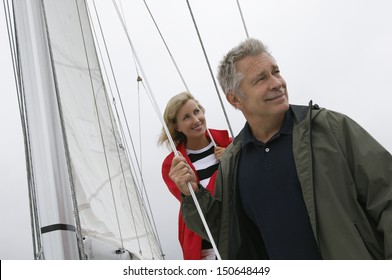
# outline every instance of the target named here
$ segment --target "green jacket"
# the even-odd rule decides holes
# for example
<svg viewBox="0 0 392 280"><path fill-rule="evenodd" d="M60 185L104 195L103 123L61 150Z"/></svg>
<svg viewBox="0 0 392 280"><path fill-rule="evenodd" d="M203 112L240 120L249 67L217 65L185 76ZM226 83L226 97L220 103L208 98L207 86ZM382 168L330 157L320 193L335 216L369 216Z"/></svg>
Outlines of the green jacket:
<svg viewBox="0 0 392 280"><path fill-rule="evenodd" d="M309 107L292 105L290 107L294 115L293 138L293 152L298 175L313 231L323 259L392 259L392 156L377 141L355 122L345 115L310 105ZM236 190L236 172L242 145L242 131L226 150L219 167L214 196L200 188L196 193L197 197L217 246L222 259L250 259L254 257L251 251L259 241L259 237L245 223L246 217L238 205ZM182 213L187 226L205 238L208 237L191 197L184 197L182 205Z"/></svg>

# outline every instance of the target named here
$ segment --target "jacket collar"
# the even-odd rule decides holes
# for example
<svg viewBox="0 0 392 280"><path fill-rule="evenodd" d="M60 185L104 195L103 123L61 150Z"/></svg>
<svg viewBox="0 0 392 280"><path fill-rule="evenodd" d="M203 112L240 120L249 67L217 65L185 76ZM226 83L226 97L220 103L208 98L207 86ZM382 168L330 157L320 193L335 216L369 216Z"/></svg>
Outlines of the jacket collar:
<svg viewBox="0 0 392 280"><path fill-rule="evenodd" d="M312 110L319 110L321 108L316 104L314 104L314 106L312 101L310 101L308 106L302 105L296 105L290 104L289 109L292 113L294 123L297 125L303 122L310 111L311 113ZM233 142L234 145L238 142L242 143L243 136L246 124L248 126L247 122L244 127L240 132L235 138ZM317 113L313 113L310 117L311 118L315 117L318 113L319 112L317 111Z"/></svg>
<svg viewBox="0 0 392 280"><path fill-rule="evenodd" d="M290 106L289 110L291 110L293 114L294 120L294 121L296 124L300 124L303 120L305 120L308 113L314 111L312 110L317 110L317 112L312 114L309 116L310 118L311 119L318 114L320 108L317 104L313 104L312 99L307 106L301 105L294 105L290 104Z"/></svg>

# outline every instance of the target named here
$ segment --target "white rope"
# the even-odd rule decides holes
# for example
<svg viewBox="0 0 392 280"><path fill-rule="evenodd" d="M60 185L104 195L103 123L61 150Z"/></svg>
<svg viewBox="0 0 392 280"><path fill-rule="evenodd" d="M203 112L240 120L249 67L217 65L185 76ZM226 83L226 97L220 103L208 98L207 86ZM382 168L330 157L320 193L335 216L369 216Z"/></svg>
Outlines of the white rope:
<svg viewBox="0 0 392 280"><path fill-rule="evenodd" d="M208 128L207 127L207 132L210 138L212 143L213 143L214 147L217 147L217 145L214 140Z"/></svg>
<svg viewBox="0 0 392 280"><path fill-rule="evenodd" d="M137 63L145 82L147 89L147 93L149 97L161 123L168 138L171 147L175 155L178 156L179 154L174 143L167 126L161 114L158 106L151 89L149 84L144 73L143 69L138 57L131 40L126 27L115 0L112 0L119 18L126 34L128 40L133 53L135 57ZM191 184L192 183L188 182L188 186L189 190L194 202L207 234L211 244L212 244L214 251L218 260L221 260L221 258L207 223L201 209L193 189Z"/></svg>

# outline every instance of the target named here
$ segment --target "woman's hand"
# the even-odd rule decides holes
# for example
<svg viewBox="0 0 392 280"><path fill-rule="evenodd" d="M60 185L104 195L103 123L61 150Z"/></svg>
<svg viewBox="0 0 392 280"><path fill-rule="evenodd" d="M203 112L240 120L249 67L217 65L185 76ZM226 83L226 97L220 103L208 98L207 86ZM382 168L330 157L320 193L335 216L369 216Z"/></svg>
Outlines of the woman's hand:
<svg viewBox="0 0 392 280"><path fill-rule="evenodd" d="M215 147L214 153L217 159L220 160L226 148L220 147Z"/></svg>

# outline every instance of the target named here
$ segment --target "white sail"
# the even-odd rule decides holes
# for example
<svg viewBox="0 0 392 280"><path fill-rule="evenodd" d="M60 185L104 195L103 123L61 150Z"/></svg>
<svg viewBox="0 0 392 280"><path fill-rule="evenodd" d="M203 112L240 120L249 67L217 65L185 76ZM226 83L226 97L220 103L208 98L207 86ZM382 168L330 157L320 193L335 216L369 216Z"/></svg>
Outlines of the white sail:
<svg viewBox="0 0 392 280"><path fill-rule="evenodd" d="M18 52L26 110L26 124L30 146L32 178L30 182L32 204L37 206L37 211L32 207L33 215L40 230L36 238L36 258L64 259L87 258L133 258L156 259L162 258L162 253L154 233L143 202L134 181L129 164L104 85L84 0L33 0L31 1L14 1L16 31L18 35ZM98 252L98 248L103 248L107 253Z"/></svg>

